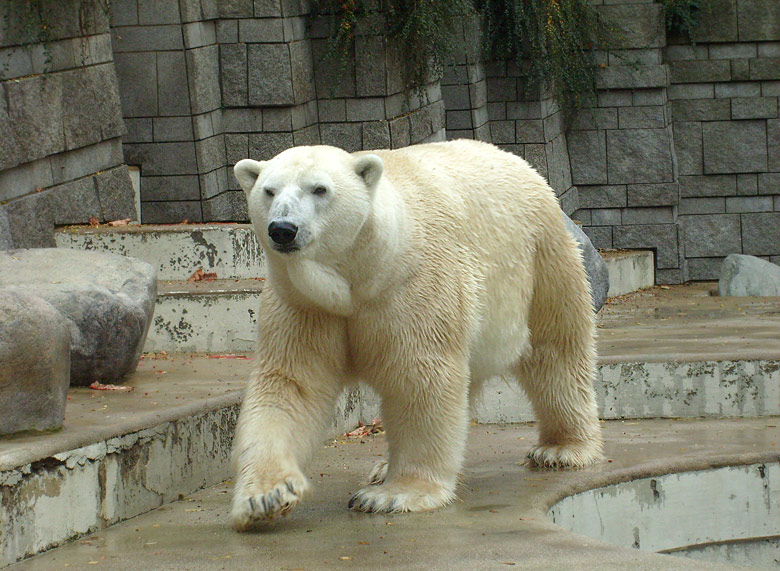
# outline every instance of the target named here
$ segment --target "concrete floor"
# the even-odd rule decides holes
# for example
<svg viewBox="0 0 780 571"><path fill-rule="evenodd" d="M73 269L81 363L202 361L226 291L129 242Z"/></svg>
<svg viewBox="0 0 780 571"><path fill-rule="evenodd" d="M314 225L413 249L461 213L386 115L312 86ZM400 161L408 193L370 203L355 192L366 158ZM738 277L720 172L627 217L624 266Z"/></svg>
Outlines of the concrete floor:
<svg viewBox="0 0 780 571"><path fill-rule="evenodd" d="M236 534L228 528L229 483L212 488L16 565L28 569L93 568L97 566L115 569L327 568L338 567L362 568L493 569L516 565L534 568L690 569L700 565L692 561L622 549L570 534L549 523L543 513L550 504L574 492L633 478L727 464L780 461L778 418L757 419L613 421L604 425L609 461L591 470L575 472L535 472L517 464L536 438L530 425L473 426L459 503L434 513L391 517L348 513L346 503L383 449L383 438L336 442L324 447L309 470L315 494L286 520L260 534ZM709 296L712 283L686 286L658 287L609 300L599 318L599 351L601 363L761 359L780 363L780 298L721 298ZM136 388L132 393L99 392L80 387L71 391L64 430L55 434L17 436L0 442L0 472L67 450L203 411L236 404L252 365L250 360L183 355L147 356L128 383Z"/></svg>
<svg viewBox="0 0 780 571"><path fill-rule="evenodd" d="M386 452L382 435L359 440L343 439L324 445L307 471L313 482L313 494L290 516L259 532L239 534L231 530L227 521L231 483L219 485L11 567L15 569L331 569L501 569L516 566L531 569L674 569L719 568L686 559L619 548L567 532L550 523L544 514L548 506L569 494L606 484L675 471L704 469L720 465L780 461L780 434L777 419L672 421L668 420L614 421L605 424L607 462L588 470L568 472L539 472L519 463L536 434L532 425L473 425L457 503L437 512L388 516L351 513L345 507L350 494L357 490L373 463Z"/></svg>

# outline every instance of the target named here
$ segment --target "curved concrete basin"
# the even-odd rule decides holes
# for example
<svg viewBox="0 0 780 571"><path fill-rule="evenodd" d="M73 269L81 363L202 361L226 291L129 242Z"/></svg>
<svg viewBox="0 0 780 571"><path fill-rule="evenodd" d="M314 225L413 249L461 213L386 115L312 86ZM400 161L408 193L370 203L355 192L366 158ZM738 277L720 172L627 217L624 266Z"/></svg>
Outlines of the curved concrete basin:
<svg viewBox="0 0 780 571"><path fill-rule="evenodd" d="M589 490L569 496L550 507L547 515L553 522L570 531L620 546L689 557L701 560L765 568L778 568L780 559L780 462L723 467L705 470L668 474L656 477L638 479Z"/></svg>

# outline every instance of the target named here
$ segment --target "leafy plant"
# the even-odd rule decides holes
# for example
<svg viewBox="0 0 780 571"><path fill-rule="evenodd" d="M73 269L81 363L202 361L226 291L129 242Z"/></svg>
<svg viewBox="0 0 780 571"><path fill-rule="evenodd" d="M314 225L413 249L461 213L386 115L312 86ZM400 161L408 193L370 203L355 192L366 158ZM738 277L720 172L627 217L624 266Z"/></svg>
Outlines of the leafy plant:
<svg viewBox="0 0 780 571"><path fill-rule="evenodd" d="M699 0L660 0L665 10L666 27L668 31L681 34L691 40L693 31L698 25L698 13L700 4Z"/></svg>
<svg viewBox="0 0 780 571"><path fill-rule="evenodd" d="M362 0L316 0L313 5L312 17L327 18L329 22L330 47L326 55L339 60L343 67L348 62L355 37L362 34L379 34L395 46L401 47L403 77L407 87L420 93L422 89L432 78L442 73L445 65L456 46L456 36L454 32L461 24L463 20L473 14L472 0L381 0L377 2Z"/></svg>
<svg viewBox="0 0 780 571"><path fill-rule="evenodd" d="M521 67L524 77L533 85L552 89L560 105L566 110L576 108L592 98L595 92L595 68L591 52L603 39L603 31L596 14L587 0L474 0L482 16L484 41L487 55L494 59L514 59Z"/></svg>

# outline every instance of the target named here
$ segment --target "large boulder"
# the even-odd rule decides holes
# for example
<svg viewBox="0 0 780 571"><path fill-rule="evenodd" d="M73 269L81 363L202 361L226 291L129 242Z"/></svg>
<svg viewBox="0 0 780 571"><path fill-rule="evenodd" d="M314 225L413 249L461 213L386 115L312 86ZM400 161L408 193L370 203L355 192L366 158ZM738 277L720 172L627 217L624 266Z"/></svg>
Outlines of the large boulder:
<svg viewBox="0 0 780 571"><path fill-rule="evenodd" d="M750 255L732 254L725 258L721 270L721 274L718 287L719 296L780 296L780 266Z"/></svg>
<svg viewBox="0 0 780 571"><path fill-rule="evenodd" d="M566 214L563 214L564 220L569 233L576 239L583 256L583 260L591 288L594 309L597 313L604 304L609 288L609 279L607 267L602 257L594 247L588 237L577 224L572 221Z"/></svg>
<svg viewBox="0 0 780 571"><path fill-rule="evenodd" d="M41 298L24 293L0 289L0 384L0 434L9 434L29 430L45 431L59 428L63 423L66 399L70 381L70 333L67 322L60 312Z"/></svg>
<svg viewBox="0 0 780 571"><path fill-rule="evenodd" d="M88 385L95 381L113 384L136 369L153 313L156 297L156 269L146 262L110 253L51 248L41 249L11 250L0 252L0 287L31 293L44 299L60 311L68 321L71 337L71 385Z"/></svg>

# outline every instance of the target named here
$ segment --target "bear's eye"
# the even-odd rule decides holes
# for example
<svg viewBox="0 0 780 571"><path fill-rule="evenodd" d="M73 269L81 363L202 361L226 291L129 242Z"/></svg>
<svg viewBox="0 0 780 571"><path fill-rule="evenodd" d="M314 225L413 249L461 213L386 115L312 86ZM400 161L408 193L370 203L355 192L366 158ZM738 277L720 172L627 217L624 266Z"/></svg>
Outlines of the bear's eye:
<svg viewBox="0 0 780 571"><path fill-rule="evenodd" d="M274 191L268 188L266 188L265 187L264 192L267 196L272 197L274 196Z"/></svg>
<svg viewBox="0 0 780 571"><path fill-rule="evenodd" d="M318 186L313 189L313 194L318 195L324 195L327 191L327 189L323 186Z"/></svg>

